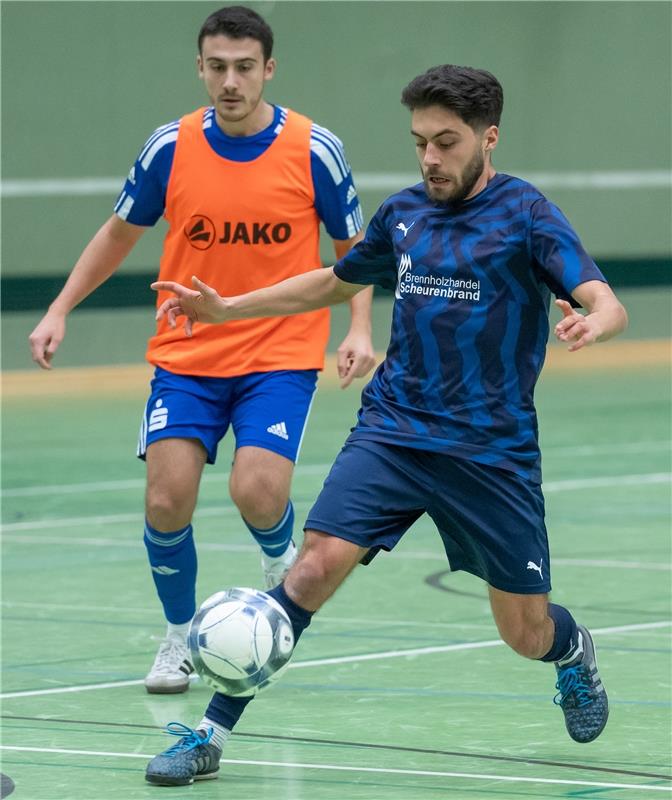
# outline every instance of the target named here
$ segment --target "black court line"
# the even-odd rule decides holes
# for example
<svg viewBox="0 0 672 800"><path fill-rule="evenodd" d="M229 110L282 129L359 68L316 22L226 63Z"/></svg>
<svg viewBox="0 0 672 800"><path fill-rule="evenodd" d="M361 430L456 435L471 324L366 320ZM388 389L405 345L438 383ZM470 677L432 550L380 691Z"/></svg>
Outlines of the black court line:
<svg viewBox="0 0 672 800"><path fill-rule="evenodd" d="M475 599L482 601L488 599L487 592L481 593L459 590L443 584L443 579L452 574L452 570L446 569L429 575L424 578L424 582L431 587L447 593ZM622 614L632 614L638 617L651 615L650 609L619 608L618 606L608 605L603 606L597 605L583 605L572 603L572 608L579 609L585 611L612 612Z"/></svg>
<svg viewBox="0 0 672 800"><path fill-rule="evenodd" d="M363 749L379 750L477 759L500 762L509 762L533 765L553 766L568 769L611 774L658 779L672 782L672 776L662 774L587 765L570 762L562 762L518 757L489 755L480 753L451 751L446 750L389 745L307 737L296 737L283 735L259 734L240 731L234 731L231 736L265 740L285 741L299 743L331 745ZM89 720L69 719L50 717L20 716L2 714L0 719L95 725L122 728L130 728L157 731L165 731L162 726Z"/></svg>

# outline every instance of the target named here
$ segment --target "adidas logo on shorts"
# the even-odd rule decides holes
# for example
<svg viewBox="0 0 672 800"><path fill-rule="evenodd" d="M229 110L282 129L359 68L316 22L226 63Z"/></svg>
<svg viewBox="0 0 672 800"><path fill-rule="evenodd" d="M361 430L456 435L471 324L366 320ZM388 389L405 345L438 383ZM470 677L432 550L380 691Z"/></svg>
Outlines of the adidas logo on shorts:
<svg viewBox="0 0 672 800"><path fill-rule="evenodd" d="M283 421L278 423L271 425L266 429L268 433L270 433L286 440L290 439L289 438L285 422Z"/></svg>

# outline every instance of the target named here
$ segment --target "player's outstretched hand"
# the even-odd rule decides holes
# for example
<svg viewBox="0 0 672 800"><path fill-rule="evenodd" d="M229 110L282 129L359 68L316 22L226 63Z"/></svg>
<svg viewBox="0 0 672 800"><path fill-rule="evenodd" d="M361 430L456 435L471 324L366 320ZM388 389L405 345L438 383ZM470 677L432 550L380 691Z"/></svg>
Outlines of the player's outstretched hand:
<svg viewBox="0 0 672 800"><path fill-rule="evenodd" d="M556 337L562 342L569 343L569 351L574 352L597 341L600 334L590 316L585 316L579 313L565 300L557 299L554 304L562 311L563 317L556 325L554 331Z"/></svg>
<svg viewBox="0 0 672 800"><path fill-rule="evenodd" d="M357 334L350 331L337 350L337 367L341 388L347 388L355 377L364 377L375 365L376 361L370 335Z"/></svg>
<svg viewBox="0 0 672 800"><path fill-rule="evenodd" d="M186 316L184 326L186 335L191 337L193 330L193 322L199 322L215 324L225 321L226 317L223 300L214 289L199 280L196 276L191 276L193 290L173 281L158 281L151 284L151 288L156 291L171 291L175 296L164 301L157 310L156 317L157 321L166 318L170 328L177 328L177 316Z"/></svg>

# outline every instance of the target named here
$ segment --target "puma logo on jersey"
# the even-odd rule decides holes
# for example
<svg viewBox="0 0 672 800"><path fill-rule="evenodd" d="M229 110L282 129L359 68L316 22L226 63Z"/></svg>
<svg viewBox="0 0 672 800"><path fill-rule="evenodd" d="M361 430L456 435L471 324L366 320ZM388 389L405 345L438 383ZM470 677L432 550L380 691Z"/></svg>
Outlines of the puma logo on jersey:
<svg viewBox="0 0 672 800"><path fill-rule="evenodd" d="M542 572L543 558L542 558L539 565L537 565L532 561L528 561L527 565L527 569L530 570L539 571L540 579L544 579L543 578Z"/></svg>
<svg viewBox="0 0 672 800"><path fill-rule="evenodd" d="M286 440L290 439L289 438L285 422L284 421L277 423L270 426L266 429L268 433L270 433Z"/></svg>
<svg viewBox="0 0 672 800"><path fill-rule="evenodd" d="M402 221L396 225L396 229L402 231L405 239L412 228L416 223L414 220L408 228Z"/></svg>

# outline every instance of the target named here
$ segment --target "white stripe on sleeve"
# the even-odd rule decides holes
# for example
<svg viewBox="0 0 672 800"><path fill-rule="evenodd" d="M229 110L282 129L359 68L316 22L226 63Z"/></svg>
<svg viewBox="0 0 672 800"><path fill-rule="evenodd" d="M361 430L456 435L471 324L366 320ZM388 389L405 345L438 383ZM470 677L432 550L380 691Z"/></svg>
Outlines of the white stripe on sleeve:
<svg viewBox="0 0 672 800"><path fill-rule="evenodd" d="M153 159L162 147L177 140L178 136L178 129L167 132L157 139L141 160L141 165L144 170L147 171Z"/></svg>
<svg viewBox="0 0 672 800"><path fill-rule="evenodd" d="M130 195L126 195L122 203L115 208L117 214L123 221L127 220L129 214L134 204L134 199Z"/></svg>
<svg viewBox="0 0 672 800"><path fill-rule="evenodd" d="M161 137L165 133L173 129L177 130L179 126L179 120L169 123L156 129L150 136L143 147L138 158L140 162L145 156L147 152L157 139Z"/></svg>
<svg viewBox="0 0 672 800"><path fill-rule="evenodd" d="M321 143L311 139L310 149L320 160L328 170L336 186L343 182L344 177L335 159L328 149Z"/></svg>
<svg viewBox="0 0 672 800"><path fill-rule="evenodd" d="M345 176L351 171L345 155L343 144L340 139L327 129L313 123L312 134L316 138L321 140L331 150L338 162Z"/></svg>

